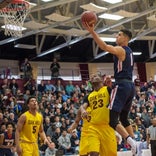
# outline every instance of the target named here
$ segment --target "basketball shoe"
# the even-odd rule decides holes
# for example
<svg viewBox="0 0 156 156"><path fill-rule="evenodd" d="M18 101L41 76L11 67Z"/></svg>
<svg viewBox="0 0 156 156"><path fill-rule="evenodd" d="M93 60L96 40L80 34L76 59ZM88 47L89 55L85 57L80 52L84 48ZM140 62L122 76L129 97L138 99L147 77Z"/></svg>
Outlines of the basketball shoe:
<svg viewBox="0 0 156 156"><path fill-rule="evenodd" d="M129 136L127 139L127 143L131 146L131 149L133 156L136 156L137 154L137 145L136 141Z"/></svg>

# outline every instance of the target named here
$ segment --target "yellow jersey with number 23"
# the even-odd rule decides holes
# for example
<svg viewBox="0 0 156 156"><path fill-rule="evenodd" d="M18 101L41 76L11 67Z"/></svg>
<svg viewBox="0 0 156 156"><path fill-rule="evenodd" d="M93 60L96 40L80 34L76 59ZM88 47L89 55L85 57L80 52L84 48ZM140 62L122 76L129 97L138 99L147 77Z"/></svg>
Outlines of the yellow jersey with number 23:
<svg viewBox="0 0 156 156"><path fill-rule="evenodd" d="M88 99L89 106L91 109L91 119L90 123L93 124L109 124L109 109L107 107L109 103L110 99L110 96L108 91L107 86L105 86L101 88L97 91L94 91L89 94Z"/></svg>

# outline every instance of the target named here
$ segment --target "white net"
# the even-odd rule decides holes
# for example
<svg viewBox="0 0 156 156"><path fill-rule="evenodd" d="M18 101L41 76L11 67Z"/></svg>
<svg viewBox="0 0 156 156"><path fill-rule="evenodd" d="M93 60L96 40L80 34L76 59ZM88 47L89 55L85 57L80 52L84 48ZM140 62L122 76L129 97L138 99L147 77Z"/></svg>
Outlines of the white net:
<svg viewBox="0 0 156 156"><path fill-rule="evenodd" d="M22 35L22 31L26 29L23 26L24 22L26 17L30 11L30 5L27 1L23 1L15 0L14 1L8 4L5 8L1 9L0 10L0 15L4 17L4 24L3 28L5 29L5 34L6 36L21 37Z"/></svg>

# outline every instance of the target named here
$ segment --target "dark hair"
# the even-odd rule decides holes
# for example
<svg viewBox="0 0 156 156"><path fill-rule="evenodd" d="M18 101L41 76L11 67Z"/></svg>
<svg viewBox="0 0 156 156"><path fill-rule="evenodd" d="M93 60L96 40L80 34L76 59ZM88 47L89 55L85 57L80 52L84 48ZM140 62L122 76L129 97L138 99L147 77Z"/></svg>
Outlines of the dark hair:
<svg viewBox="0 0 156 156"><path fill-rule="evenodd" d="M30 96L27 100L26 104L27 103L28 104L32 98L36 98L35 99L37 98L34 96Z"/></svg>
<svg viewBox="0 0 156 156"><path fill-rule="evenodd" d="M120 31L122 32L129 37L130 41L132 37L132 35L131 31L130 31L126 29L121 29Z"/></svg>
<svg viewBox="0 0 156 156"><path fill-rule="evenodd" d="M6 125L7 128L9 126L7 125L12 125L13 129L15 126L16 125L12 122L7 122Z"/></svg>

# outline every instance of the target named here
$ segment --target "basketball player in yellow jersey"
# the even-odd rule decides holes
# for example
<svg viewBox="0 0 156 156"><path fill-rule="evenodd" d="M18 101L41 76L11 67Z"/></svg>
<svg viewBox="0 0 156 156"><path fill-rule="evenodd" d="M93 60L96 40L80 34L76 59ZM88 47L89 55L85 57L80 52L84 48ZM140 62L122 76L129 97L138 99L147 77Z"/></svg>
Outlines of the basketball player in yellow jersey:
<svg viewBox="0 0 156 156"><path fill-rule="evenodd" d="M50 144L49 143L46 137L45 133L43 129L43 119L41 114L39 113L38 112L38 103L35 97L29 97L27 103L29 110L22 114L18 120L15 136L16 147L18 155L19 156L39 156L38 141L38 133L43 141L44 139L44 143Z"/></svg>
<svg viewBox="0 0 156 156"><path fill-rule="evenodd" d="M69 127L68 131L71 133L76 127L77 129L78 123L79 125L80 120L83 120L83 125L81 131L81 135L79 147L80 147L79 154L81 156L87 156L89 155L88 146L88 133L89 123L91 118L90 111L90 107L86 107L88 108L86 110L88 115L86 116L89 118L85 119L87 118L82 119L81 114L81 110L79 109L77 113L76 118L73 124Z"/></svg>
<svg viewBox="0 0 156 156"><path fill-rule="evenodd" d="M90 80L94 89L94 91L89 94L84 101L83 107L82 105L81 108L81 113L83 118L88 118L88 114L86 110L87 107L89 106L91 109L91 117L89 129L88 128L89 152L90 156L117 156L117 143L114 130L109 124L109 110L107 107L109 103L110 96L108 95L110 94L107 86L103 86L103 82L102 78L98 75L93 75Z"/></svg>

